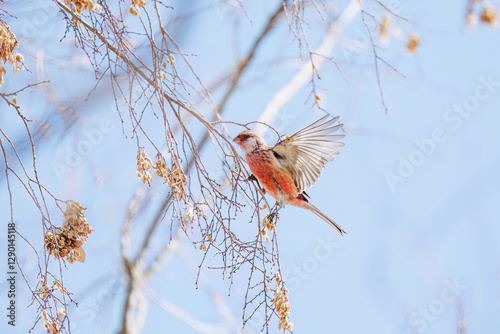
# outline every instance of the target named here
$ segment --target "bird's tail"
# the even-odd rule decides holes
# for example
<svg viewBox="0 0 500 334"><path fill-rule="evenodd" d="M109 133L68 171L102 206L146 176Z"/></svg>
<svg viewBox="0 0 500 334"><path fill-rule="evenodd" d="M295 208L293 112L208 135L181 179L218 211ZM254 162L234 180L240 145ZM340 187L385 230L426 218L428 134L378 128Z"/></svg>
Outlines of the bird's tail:
<svg viewBox="0 0 500 334"><path fill-rule="evenodd" d="M309 202L307 202L307 208L321 218L327 222L332 226L337 229L337 230L341 235L346 234L348 233L343 229L336 223L331 219L323 213Z"/></svg>

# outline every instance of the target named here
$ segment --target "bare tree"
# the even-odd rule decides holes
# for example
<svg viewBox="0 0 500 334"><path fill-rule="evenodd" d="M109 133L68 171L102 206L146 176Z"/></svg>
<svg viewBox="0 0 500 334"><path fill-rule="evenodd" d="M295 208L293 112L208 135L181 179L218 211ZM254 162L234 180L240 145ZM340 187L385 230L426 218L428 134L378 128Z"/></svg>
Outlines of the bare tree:
<svg viewBox="0 0 500 334"><path fill-rule="evenodd" d="M384 98L383 69L404 76L381 55L379 44L386 43L395 25L404 25L407 39L400 47L410 53L418 50L420 40L408 21L392 8L380 1L321 2L297 0L261 4L272 8L247 50L228 73L221 73L219 79L207 85L199 74L200 68L194 64L195 55L182 48L174 36L176 25L198 14L175 15L165 1L138 0L111 2L91 0L53 0L50 9L65 20L66 30L58 32L61 38L74 40L75 52L86 55L94 71L95 87L82 93L90 101L102 91L111 92L124 136L136 141L137 176L140 181L128 204L120 238L121 256L127 289L120 332L124 334L140 332L146 314L141 299L144 295L171 311L170 306L146 284L178 248L181 241L186 239L205 254L198 266L197 278L205 270L207 258L215 256L219 264L215 267L228 282L229 292L234 284L246 285L242 315L242 328L257 313L263 314L262 330L268 332L274 318L280 330L292 331L288 293L280 268L278 235L275 228L279 217L277 206L267 202L258 185L252 181L243 161L231 143L229 127L244 129L251 125L226 120L224 116L229 102L255 68L251 64L276 29L286 28L297 47L297 57L302 61L299 69L268 104L256 124L261 132L273 130L279 139L281 134L269 125L284 105L300 90L308 89L310 105L322 110L319 83L323 64L330 61L338 71L334 75L343 76L342 69L333 56L333 48L340 43L349 48L359 48L358 42L342 40L341 31L354 22L365 29L373 59L373 68L383 108L388 110ZM80 117L78 103L68 103L60 98L56 88L38 70L36 79L22 88L0 93L4 107L16 114L24 135L24 146L10 139L8 130L0 126L0 145L4 159L5 181L10 199L10 221L15 221L12 186L24 189L40 213L43 243L27 239L19 231L16 235L29 245L38 258L38 277L24 275L22 262L17 264L33 296L32 303L38 312L32 327L44 326L48 333L71 333L71 325L68 307L73 300L65 285L64 275L74 261L85 261L85 244L98 222L86 222L83 203L59 199L39 180L35 144L41 145L61 119L65 131L74 126ZM19 50L34 57L28 45L19 43L8 23L17 19L15 11L21 6L10 5L9 9L0 9L0 63L12 65L12 74L29 71ZM53 108L47 119L33 123L25 114L16 96L27 90L42 92ZM469 25L476 20L494 26L497 21L495 7L482 2L469 1L466 16ZM167 194L154 209L155 213L143 237L132 232L140 225L144 226L142 215L150 206L154 188L151 184L162 184L162 191ZM310 43L310 21L321 22L325 27L319 43ZM253 235L241 236L234 225L236 219L252 222ZM221 173L210 172L202 152L209 152L211 158L217 157ZM244 2L237 0L231 4L238 19L248 20ZM149 127L143 119L152 117L158 120L155 128ZM0 64L0 86L7 74L6 66ZM253 208L250 217L241 214L245 206ZM162 226L169 226L168 241L164 239ZM63 218L64 223L59 225L54 217ZM160 249L155 241L164 240ZM336 4L343 8L339 13L335 9ZM229 6L221 1L218 5Z"/></svg>

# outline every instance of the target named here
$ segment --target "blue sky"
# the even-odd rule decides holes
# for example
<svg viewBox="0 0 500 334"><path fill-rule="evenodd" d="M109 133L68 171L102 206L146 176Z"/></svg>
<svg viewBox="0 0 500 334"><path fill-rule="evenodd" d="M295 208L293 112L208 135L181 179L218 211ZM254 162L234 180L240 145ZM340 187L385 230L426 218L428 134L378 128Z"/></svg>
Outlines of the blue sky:
<svg viewBox="0 0 500 334"><path fill-rule="evenodd" d="M325 169L319 182L308 191L312 202L350 233L343 237L310 212L289 206L282 210L277 229L280 243L281 267L289 287L292 320L296 333L439 333L456 331L458 307L461 303L470 332L485 333L500 328L500 289L498 192L500 159L496 144L500 142L499 122L500 78L498 33L483 24L469 30L464 27L465 1L419 2L408 0L395 8L410 22L395 20L403 37L392 36L390 45L381 45L378 54L401 72L404 78L380 63L381 82L388 111L382 106L374 68L373 56L359 14L341 34L346 40L355 39L365 47L353 53L339 43L332 54L342 72L343 78L333 63L325 62L318 85L323 109L342 118L347 136L339 157ZM59 197L81 201L94 231L85 247L87 262L70 265L63 275L80 306L71 308L72 323L86 333L115 333L119 330L125 288L121 281L119 238L126 205L140 184L135 174L136 141L124 136L109 91L99 91L85 102L86 94L96 82L81 50L74 49L72 36L62 40L64 26L59 15L43 30L20 37L20 49L33 73L7 77L11 84L0 87L0 92L36 80L37 59L44 54L45 74L62 100L74 101L80 116L77 126L54 137L39 145L37 155L42 181ZM222 280L219 271L203 269L199 289L194 285L202 253L183 239L180 250L168 260L147 287L200 322L222 327L214 332L238 333L241 326L241 312L247 277L241 272L228 297L228 282ZM194 3L205 10L172 30L182 41L182 49L197 56L190 59L203 81L210 83L231 68L240 55L244 54L272 11L259 2L245 4L248 18L233 19L240 8ZM301 64L297 48L285 25L272 32L228 106L223 118L243 123L257 119L274 95L295 75ZM311 86L305 86L282 109L272 125L289 136L322 116L308 99ZM151 292L143 296L149 301L143 333L157 332L165 327L176 333L203 333L195 320L180 321L184 313L172 307L169 314L152 301ZM16 220L22 233L41 249L40 219L23 190L14 186ZM86 132L100 131L103 137L71 172L60 179L52 162L64 162ZM42 120L49 109L42 91L17 96L27 116ZM37 13L43 13L39 2L33 0L33 11L16 8L20 20L7 20L15 30L28 32L26 21L33 22ZM34 307L19 312L19 326L12 332L2 319L0 332L24 333L32 326ZM312 14L309 34L312 48L319 46L327 24ZM17 248L28 275L36 273L35 254L22 242ZM147 225L165 193L158 185L142 215ZM416 55L404 52L405 36L414 30L422 40ZM0 104L2 129L20 125L7 111L5 104ZM4 223L9 220L8 194L2 181L0 208ZM18 276L19 304L26 306L31 300L24 284ZM160 141L162 135L154 117L148 115L143 122ZM202 154L215 173L218 163L208 145ZM254 233L244 210L241 233ZM174 1L175 15L189 10ZM369 6L377 17L384 11L378 6ZM260 327L251 322L247 331L258 331ZM12 131L13 138L22 139L23 133ZM235 136L240 129L228 126ZM221 94L218 90L212 96L217 100ZM275 323L269 332L278 333Z"/></svg>

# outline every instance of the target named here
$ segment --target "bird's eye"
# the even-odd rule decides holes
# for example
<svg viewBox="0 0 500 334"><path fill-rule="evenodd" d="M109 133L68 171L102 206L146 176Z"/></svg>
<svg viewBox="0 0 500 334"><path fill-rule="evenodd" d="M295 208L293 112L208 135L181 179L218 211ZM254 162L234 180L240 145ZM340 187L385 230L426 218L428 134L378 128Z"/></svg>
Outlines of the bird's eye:
<svg viewBox="0 0 500 334"><path fill-rule="evenodd" d="M243 139L247 139L251 136L247 134L246 134L244 136L243 134Z"/></svg>

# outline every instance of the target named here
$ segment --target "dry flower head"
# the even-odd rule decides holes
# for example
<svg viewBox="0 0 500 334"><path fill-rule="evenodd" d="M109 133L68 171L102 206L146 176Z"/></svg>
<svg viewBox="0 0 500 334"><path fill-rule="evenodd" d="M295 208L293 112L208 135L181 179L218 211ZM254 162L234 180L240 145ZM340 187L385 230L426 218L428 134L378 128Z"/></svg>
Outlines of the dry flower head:
<svg viewBox="0 0 500 334"><path fill-rule="evenodd" d="M160 177L165 177L167 173L167 169L165 161L162 155L158 154L156 159L154 169L156 170L156 174Z"/></svg>
<svg viewBox="0 0 500 334"><path fill-rule="evenodd" d="M195 216L193 203L187 202L186 203L186 209L184 213L183 214L183 219L185 224L191 224Z"/></svg>
<svg viewBox="0 0 500 334"><path fill-rule="evenodd" d="M168 63L168 65L171 65L175 62L175 58L174 54L170 53L169 52L168 58L165 59L166 63ZM165 61L163 64L164 64L164 68L166 67Z"/></svg>
<svg viewBox="0 0 500 334"><path fill-rule="evenodd" d="M48 298L52 291L52 290L48 284L44 279L40 279L40 287L35 293L37 297L42 299L45 300Z"/></svg>
<svg viewBox="0 0 500 334"><path fill-rule="evenodd" d="M466 18L467 26L470 27L471 27L477 23L478 19L477 15L471 11L467 13Z"/></svg>
<svg viewBox="0 0 500 334"><path fill-rule="evenodd" d="M129 11L133 16L139 16L139 10L138 6L134 5L131 5Z"/></svg>
<svg viewBox="0 0 500 334"><path fill-rule="evenodd" d="M495 28L498 20L497 11L498 10L494 7L485 7L480 16L480 20L481 22L489 24L491 28Z"/></svg>
<svg viewBox="0 0 500 334"><path fill-rule="evenodd" d="M132 5L135 5L139 7L144 7L146 4L146 0L131 0Z"/></svg>
<svg viewBox="0 0 500 334"><path fill-rule="evenodd" d="M279 318L279 329L284 331L287 330L293 330L293 323L289 321L290 311L290 304L288 298L288 290L287 290L279 272L277 272L275 276L276 283L277 287L274 296L275 297L271 300L274 304L274 308Z"/></svg>
<svg viewBox="0 0 500 334"><path fill-rule="evenodd" d="M53 288L57 289L58 290L62 293L66 293L66 291L61 282L57 279L55 279L53 283Z"/></svg>
<svg viewBox="0 0 500 334"><path fill-rule="evenodd" d="M93 11L99 14L102 10L102 6L101 6L94 0L65 0L66 5L70 6L74 12L75 14L80 15L82 12L82 10L86 10Z"/></svg>
<svg viewBox="0 0 500 334"><path fill-rule="evenodd" d="M3 75L6 74L6 69L2 64L8 63L13 66L13 71L16 73L20 72L23 66L22 64L24 57L20 54L14 52L14 49L18 47L19 45L15 36L10 29L6 22L0 19L0 85L4 82Z"/></svg>
<svg viewBox="0 0 500 334"><path fill-rule="evenodd" d="M267 243L271 240L270 239L267 233L269 231L273 231L275 227L274 222L275 224L275 217L279 218L279 214L267 214L263 219L263 223L262 221L263 227L261 233L264 237L265 242Z"/></svg>
<svg viewBox="0 0 500 334"><path fill-rule="evenodd" d="M182 168L179 163L178 159L174 159L173 165L172 165L171 169L167 169L165 177L165 181L167 184L167 186L171 188L171 192L176 196L177 200L181 200L186 196L187 177L184 173Z"/></svg>
<svg viewBox="0 0 500 334"><path fill-rule="evenodd" d="M487 24L493 29L496 29L499 20L498 17L498 8L492 5L488 1L478 0L469 0L468 8L466 16L466 22L468 27L471 27L477 23L478 21L482 23Z"/></svg>
<svg viewBox="0 0 500 334"><path fill-rule="evenodd" d="M132 15L135 16L139 16L139 8L144 7L146 4L146 0L132 0L131 3L130 10L129 10Z"/></svg>
<svg viewBox="0 0 500 334"><path fill-rule="evenodd" d="M67 203L67 206L64 215L65 220L62 228L55 228L45 234L44 242L45 248L54 258L65 258L69 263L73 263L74 261L85 262L85 252L81 246L88 241L88 236L93 230L88 223L84 215L84 211L85 209L81 203L72 201Z"/></svg>
<svg viewBox="0 0 500 334"><path fill-rule="evenodd" d="M382 18L380 25L379 34L379 38L382 42L387 43L389 38L389 33L391 22L391 17L388 15L384 15Z"/></svg>
<svg viewBox="0 0 500 334"><path fill-rule="evenodd" d="M149 184L151 181L151 176L149 172L152 162L148 155L144 149L145 148L140 148L137 155L137 170L136 174L139 179L144 183L148 182Z"/></svg>
<svg viewBox="0 0 500 334"><path fill-rule="evenodd" d="M409 35L407 44L406 48L408 51L413 53L417 51L417 47L418 47L420 43L420 38L415 34L413 33Z"/></svg>
<svg viewBox="0 0 500 334"><path fill-rule="evenodd" d="M58 319L60 319L64 316L66 315L66 310L64 309L58 309L57 311L57 315Z"/></svg>
<svg viewBox="0 0 500 334"><path fill-rule="evenodd" d="M57 334L62 333L62 325L60 321L58 320L55 321L51 320L46 320L44 323L44 327L47 331L47 333L52 334Z"/></svg>

